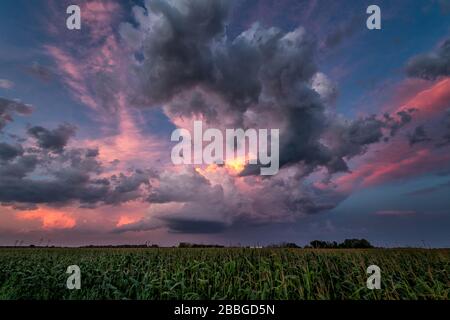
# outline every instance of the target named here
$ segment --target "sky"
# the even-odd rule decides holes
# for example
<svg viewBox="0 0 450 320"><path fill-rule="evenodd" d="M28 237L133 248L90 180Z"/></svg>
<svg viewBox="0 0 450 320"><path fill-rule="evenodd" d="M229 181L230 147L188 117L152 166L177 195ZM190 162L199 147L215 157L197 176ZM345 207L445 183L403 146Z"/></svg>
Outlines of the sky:
<svg viewBox="0 0 450 320"><path fill-rule="evenodd" d="M288 241L304 245L315 239L341 241L347 238L365 238L377 246L450 247L450 3L446 0L347 1L251 0L45 1L5 0L0 2L0 245L70 245L142 243L174 245L180 242L212 243L228 245L263 245ZM176 165L171 162L172 132L178 128L192 130L194 120L201 120L206 128L280 129L280 171L274 176L262 176L242 158L221 165ZM81 30L68 30L66 8L73 3L81 8ZM381 30L368 30L366 7L374 4L381 8Z"/></svg>

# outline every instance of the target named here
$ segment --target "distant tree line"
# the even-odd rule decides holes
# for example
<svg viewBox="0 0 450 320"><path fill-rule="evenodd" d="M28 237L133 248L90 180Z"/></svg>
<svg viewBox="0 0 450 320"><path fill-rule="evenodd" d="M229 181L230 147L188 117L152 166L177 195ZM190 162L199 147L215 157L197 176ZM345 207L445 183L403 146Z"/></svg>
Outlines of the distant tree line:
<svg viewBox="0 0 450 320"><path fill-rule="evenodd" d="M373 247L369 241L365 239L345 239L342 243L338 243L335 241L331 242L329 241L325 241L315 240L310 242L310 246L308 247L315 248L368 248L373 248Z"/></svg>
<svg viewBox="0 0 450 320"><path fill-rule="evenodd" d="M311 241L309 245L304 246L304 248L326 249L367 248L374 248L369 241L365 239L345 239L342 243L338 243L335 241L325 241L317 240ZM159 248L159 246L155 244L146 243L144 244L133 244L111 245L92 245L82 246L79 248ZM226 246L214 244L200 244L184 242L180 242L177 248L223 248ZM287 242L283 242L278 244L272 244L265 247L269 248L303 248L295 243ZM0 248L55 248L55 246L37 246L32 244L28 246L19 245L11 246L0 246ZM246 247L249 248L264 248L261 246L252 247ZM238 245L237 248L242 247Z"/></svg>
<svg viewBox="0 0 450 320"><path fill-rule="evenodd" d="M369 241L365 239L345 239L343 242L339 243L335 241L327 241L315 240L310 242L310 244L305 246L304 248L313 248L318 249L325 248L336 249L343 248L341 249L352 248L374 248ZM179 248L221 248L226 247L221 245L207 244L199 244L183 242L178 245ZM302 248L302 247L295 243L289 242L280 242L282 243L268 245L267 248ZM247 248L264 248L261 246L251 246Z"/></svg>
<svg viewBox="0 0 450 320"><path fill-rule="evenodd" d="M342 243L338 243L335 241L328 241L314 240L310 242L311 243L303 248L326 249L324 248L336 249L343 248L341 249L350 248L374 248L369 241L365 239L345 239ZM270 248L302 248L295 243L283 242L283 243L271 245L267 246Z"/></svg>

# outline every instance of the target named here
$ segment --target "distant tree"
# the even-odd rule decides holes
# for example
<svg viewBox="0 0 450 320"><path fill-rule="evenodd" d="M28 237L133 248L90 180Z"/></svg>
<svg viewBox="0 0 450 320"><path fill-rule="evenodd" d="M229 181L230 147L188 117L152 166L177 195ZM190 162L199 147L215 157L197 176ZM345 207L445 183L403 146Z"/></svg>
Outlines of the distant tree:
<svg viewBox="0 0 450 320"><path fill-rule="evenodd" d="M368 240L364 239L345 239L344 242L339 245L339 247L344 248L373 248L373 247Z"/></svg>
<svg viewBox="0 0 450 320"><path fill-rule="evenodd" d="M315 240L310 242L310 247L315 248L373 248L373 247L368 240L364 239L345 239L344 242L338 244L336 241L331 242L327 241L325 241Z"/></svg>
<svg viewBox="0 0 450 320"><path fill-rule="evenodd" d="M310 246L313 248L335 248L337 247L337 243L335 242L329 242L317 240L315 240L310 242Z"/></svg>

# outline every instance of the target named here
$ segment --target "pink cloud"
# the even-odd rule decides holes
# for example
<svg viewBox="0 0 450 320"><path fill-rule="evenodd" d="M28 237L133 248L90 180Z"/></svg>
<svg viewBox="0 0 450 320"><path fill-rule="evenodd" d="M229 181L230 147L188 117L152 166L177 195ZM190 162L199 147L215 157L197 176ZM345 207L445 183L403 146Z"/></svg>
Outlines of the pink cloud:
<svg viewBox="0 0 450 320"><path fill-rule="evenodd" d="M448 165L450 161L450 154L444 152L440 152L423 147L420 149L410 147L406 141L399 141L397 140L377 152L357 161L358 163L353 165L351 172L335 179L334 181L340 190L344 192L348 192L360 187L369 187L400 179L404 179L428 173L444 167Z"/></svg>
<svg viewBox="0 0 450 320"><path fill-rule="evenodd" d="M84 104L94 109L98 109L98 105L91 93L86 85L87 80L85 78L82 72L81 63L79 62L77 63L75 59L62 49L48 44L45 48L51 57L52 56L54 58L58 68L62 75L63 82L67 85L77 99Z"/></svg>
<svg viewBox="0 0 450 320"><path fill-rule="evenodd" d="M415 108L420 111L417 116L420 118L429 118L437 116L443 112L450 107L450 78L445 78L432 86L419 91L412 97L406 101L396 109L399 111L406 110L410 108Z"/></svg>
<svg viewBox="0 0 450 320"><path fill-rule="evenodd" d="M70 229L76 226L76 220L68 213L60 210L49 208L42 207L35 210L18 212L16 216L20 220L39 220L42 225L42 229Z"/></svg>
<svg viewBox="0 0 450 320"><path fill-rule="evenodd" d="M343 175L334 180L341 192L348 192L358 187L369 187L396 180L424 174L449 165L450 159L450 154L444 150L438 150L429 145L410 146L404 136L400 135L386 143L378 145L378 150L373 150L361 158L352 161L351 172ZM448 78L430 85L406 80L407 84L402 83L400 87L416 88L417 92L411 93L400 88L399 95L407 94L407 97L398 97L397 102L401 105L392 108L397 112L413 108L419 109L413 115L412 125L416 126L440 117L449 106L450 100L450 79Z"/></svg>
<svg viewBox="0 0 450 320"><path fill-rule="evenodd" d="M79 4L82 15L82 32L75 32L69 31L64 28L54 28L51 22L48 26L48 30L55 36L55 44L44 45L44 50L54 59L61 76L62 82L66 84L76 99L85 105L97 111L106 110L111 110L111 106L106 105L105 99L101 96L103 88L99 88L99 81L105 81L105 79L100 80L94 78L99 74L110 74L113 79L115 74L120 75L116 68L123 57L115 36L113 27L118 24L122 11L121 4L111 1L91 0L93 1L83 1ZM49 3L49 12L54 18L55 23L60 23L61 10L65 12L64 3L53 1Z"/></svg>
<svg viewBox="0 0 450 320"><path fill-rule="evenodd" d="M120 163L106 174L117 173L122 170L126 170L132 167L149 167L162 157L161 153L167 143L147 134L142 134L133 111L128 104L129 98L129 82L127 78L129 63L127 54L120 45L113 29L122 11L121 5L116 2L106 1L87 1L80 4L83 17L83 27L86 27L81 35L72 32L69 37L83 37L76 41L82 45L74 47L71 41L61 42L62 46L50 45L44 46L49 55L54 58L62 79L76 100L92 109L94 117L99 123L99 129L104 136L94 139L77 140L73 144L78 146L99 148L99 159L105 163L120 159ZM63 37L61 33L56 37Z"/></svg>
<svg viewBox="0 0 450 320"><path fill-rule="evenodd" d="M143 217L136 217L133 215L121 215L116 225L116 227L119 227L134 223L140 220Z"/></svg>
<svg viewBox="0 0 450 320"><path fill-rule="evenodd" d="M119 106L117 114L118 133L97 139L88 139L81 141L77 141L78 145L94 148L99 148L99 157L102 162L110 162L118 159L120 162L116 168L118 171L126 169L133 165L148 167L155 164L155 161L164 159L169 155L167 142L161 140L148 134L143 135L134 118L131 114L129 110L124 104L123 100L119 98Z"/></svg>
<svg viewBox="0 0 450 320"><path fill-rule="evenodd" d="M134 200L117 206L107 205L99 206L94 209L88 208L81 208L74 205L68 205L63 207L55 208L42 205L34 210L26 210L10 207L0 207L1 211L0 220L0 229L5 230L14 230L26 233L43 231L47 232L52 231L63 231L86 232L93 231L97 233L108 233L116 227L135 222L143 218L148 210L149 204L145 202Z"/></svg>
<svg viewBox="0 0 450 320"><path fill-rule="evenodd" d="M81 11L83 15L83 23L89 27L90 35L93 40L101 39L107 36L112 33L112 26L120 16L121 12L121 6L117 2L107 1L103 1L96 0L85 2L81 7Z"/></svg>

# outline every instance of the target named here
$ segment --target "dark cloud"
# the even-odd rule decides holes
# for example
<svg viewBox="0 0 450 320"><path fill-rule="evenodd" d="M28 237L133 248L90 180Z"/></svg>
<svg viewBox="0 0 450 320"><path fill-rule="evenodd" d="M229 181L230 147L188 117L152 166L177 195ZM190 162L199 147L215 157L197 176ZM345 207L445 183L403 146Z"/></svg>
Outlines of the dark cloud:
<svg viewBox="0 0 450 320"><path fill-rule="evenodd" d="M8 186L6 180L9 179L15 180L19 180L23 178L30 173L34 171L38 163L38 158L34 155L30 155L26 154L28 155L23 155L19 157L16 157L14 161L9 161L5 163L0 163L0 176L2 177L2 181L0 183L4 183L4 187L7 188Z"/></svg>
<svg viewBox="0 0 450 320"><path fill-rule="evenodd" d="M417 126L413 132L408 134L409 143L411 146L416 144L419 143L424 142L431 141L431 140L428 136L423 126Z"/></svg>
<svg viewBox="0 0 450 320"><path fill-rule="evenodd" d="M334 104L339 94L338 92L337 85L332 81L323 73L319 72L320 73L316 73L312 80L312 84L311 85L312 89L318 93L322 101L326 104Z"/></svg>
<svg viewBox="0 0 450 320"><path fill-rule="evenodd" d="M146 2L148 13L152 17L146 21L144 8L135 7L135 13L143 33L139 34L130 24L121 25L121 33L127 41L140 39L145 59L143 68L144 72L140 74L144 83L144 87L148 95L154 103L165 101L177 93L198 83L212 81L212 73L214 69L212 49L209 45L211 41L224 33L225 23L229 5L229 1L220 0L216 1L173 1L151 0Z"/></svg>
<svg viewBox="0 0 450 320"><path fill-rule="evenodd" d="M180 94L178 98L176 99L170 104L166 106L166 111L173 117L177 117L181 118L186 117L191 118L200 116L204 116L209 121L213 122L213 123L218 121L218 113L217 108L214 107L214 103L207 101L207 97L203 93L197 90L190 94L186 98L185 94Z"/></svg>
<svg viewBox="0 0 450 320"><path fill-rule="evenodd" d="M247 191L243 194L237 187L234 178L219 172L220 182L212 177L207 178L193 169L187 169L180 173L170 172L165 172L158 176L157 181L152 187L152 194L149 198L150 206L147 217L137 222L118 228L115 232L141 231L165 228L172 232L189 233L204 233L221 232L230 227L237 224L242 225L267 224L267 223L293 221L303 215L314 214L333 208L343 197L331 191L314 189L298 183L311 171L305 167L295 167L288 171L284 171L272 179L263 179L253 176L245 177L241 183L245 183ZM226 170L219 166L218 171ZM179 180L179 186L173 182ZM256 189L251 188L258 185Z"/></svg>
<svg viewBox="0 0 450 320"><path fill-rule="evenodd" d="M144 200L148 195L149 191L151 188L150 179L156 177L156 172L149 170L135 170L130 174L126 175L122 173L117 176L113 176L109 181L100 180L102 184L111 184L112 188L108 195L103 202L110 204L118 204L138 199Z"/></svg>
<svg viewBox="0 0 450 320"><path fill-rule="evenodd" d="M436 145L439 147L442 147L450 145L450 109L448 109L445 114L443 120L444 129L444 133L442 137L440 142Z"/></svg>
<svg viewBox="0 0 450 320"><path fill-rule="evenodd" d="M326 134L326 141L331 151L338 166L334 172L343 171L347 168L345 162L339 161L343 158L349 159L356 156L364 154L370 145L388 139L383 132L387 130L390 137L395 136L399 130L412 121L412 114L417 110L413 109L398 112L395 117L385 113L382 117L372 116L352 121L341 120L333 122Z"/></svg>
<svg viewBox="0 0 450 320"><path fill-rule="evenodd" d="M428 80L433 80L443 76L450 76L450 39L444 42L439 48L436 52L426 54L422 54L414 57L409 61L406 67L407 76L420 78Z"/></svg>
<svg viewBox="0 0 450 320"><path fill-rule="evenodd" d="M22 154L23 154L23 149L21 145L12 145L5 143L0 142L0 160L6 161L9 160L13 159L18 156Z"/></svg>
<svg viewBox="0 0 450 320"><path fill-rule="evenodd" d="M100 204L109 204L116 205L139 198L143 200L148 197L150 185L149 179L155 174L148 170L134 170L128 173L122 173L108 177L104 173L108 168L98 160L99 149L68 148L67 144L75 132L74 127L68 124L63 124L52 130L42 127L35 127L29 128L28 132L35 140L39 148L32 146L25 147L19 144L11 145L0 141L0 203L16 208L26 206L32 207L39 204L65 205L69 203L77 203L82 207L88 207L92 208Z"/></svg>
<svg viewBox="0 0 450 320"><path fill-rule="evenodd" d="M191 169L181 172L163 172L158 175L147 199L150 203L149 216L141 221L119 228L117 232L148 230L165 227L174 232L197 232L219 231L236 223L260 223L294 221L300 216L329 210L342 200L343 196L334 191L331 184L329 189L320 190L305 182L310 174L324 167L331 174L349 171L346 160L365 153L370 145L382 141L386 130L392 137L411 120L412 111L403 111L393 116L378 117L374 116L353 120L346 120L336 116L331 107L338 94L335 83L320 71L316 63L318 48L317 40L303 28L299 27L287 32L277 28L266 28L257 23L232 39L225 30L230 1L187 0L179 1L148 0L145 7L134 7L135 24L127 23L120 26L121 36L140 57L135 63L136 78L139 82L139 100L153 106L163 105L164 112L174 121L199 118L216 128L280 128L280 167L285 168L276 175L266 179L256 176L259 172L259 165L248 165L239 175L246 187L245 194L240 194L235 179L223 171L220 181ZM334 46L353 33L357 18L328 37L327 46ZM217 171L226 170L218 166Z"/></svg>
<svg viewBox="0 0 450 320"><path fill-rule="evenodd" d="M0 167L0 172L2 176L0 183L0 202L15 204L19 203L32 204L44 204L64 205L73 202L78 203L82 206L87 206L92 207L100 203L117 205L118 204L144 197L140 189L142 185L149 186L149 178L146 174L135 172L129 175L121 175L120 177L106 178L100 178L93 168L89 172L85 169L91 165L83 163L88 159L83 159L78 167L70 167L66 162L64 167L50 172L46 172L46 179L34 179L30 174L36 170L44 170L37 161L32 162L31 160L23 157L15 163L5 165ZM57 167L57 159L50 164ZM4 170L8 175L3 175ZM14 173L10 172L15 169Z"/></svg>
<svg viewBox="0 0 450 320"><path fill-rule="evenodd" d="M393 137L398 131L399 130L411 122L413 117L413 113L417 111L418 110L414 108L410 108L410 109L397 112L397 119L388 114L384 114L384 121L386 126L390 131L390 136Z"/></svg>
<svg viewBox="0 0 450 320"><path fill-rule="evenodd" d="M40 147L47 150L55 152L61 152L67 144L70 138L74 136L76 132L76 127L72 125L67 124L63 124L52 130L47 129L40 126L35 126L28 129L28 134L36 139Z"/></svg>
<svg viewBox="0 0 450 320"><path fill-rule="evenodd" d="M158 218L164 226L166 228L171 232L184 233L216 233L224 231L224 230L232 225L228 222L226 208L228 207L220 204L215 205L210 202L192 202L184 205L179 210L170 211L170 210L163 215L159 216ZM198 213L200 212L205 212L202 214Z"/></svg>
<svg viewBox="0 0 450 320"><path fill-rule="evenodd" d="M13 101L0 97L0 133L8 123L13 121L13 117L15 114L22 115L28 115L32 113L32 107L17 101Z"/></svg>
<svg viewBox="0 0 450 320"><path fill-rule="evenodd" d="M233 39L229 38L225 31L230 1L219 1L195 0L175 1L149 0L145 9L137 6L134 10L137 26L125 23L121 27L121 36L143 57L136 67L142 93L151 104L165 103L165 112L173 119L200 116L212 125L250 128L280 128L280 167L301 163L315 167L327 167L331 173L348 170L344 159L363 153L370 144L380 141L383 124L381 120L371 119L350 121L340 128L342 146L337 146L336 138L332 149L323 139L330 128L336 128L334 116L328 112L326 103L330 103L337 97L337 90L331 81L323 74L319 72L316 64L317 40L302 27L286 32L278 28L266 28L256 23ZM359 20L355 18L338 32L349 34ZM249 166L241 175L254 174L258 171L256 166ZM394 123L399 128L392 128L392 135L408 120L399 114L402 124ZM335 44L340 36L336 35L328 41Z"/></svg>
<svg viewBox="0 0 450 320"><path fill-rule="evenodd" d="M233 216L238 215L240 211L239 207L235 205L238 197L234 192L225 194L224 186L227 185L227 181L223 181L223 185L213 183L192 168L186 168L181 172L172 172L166 171L152 177L153 184L149 195L147 199L150 204L150 210L154 213L140 221L118 228L115 232L140 231L162 228L167 228L170 232L191 233L212 233L221 231L232 224ZM228 183L233 183L229 179Z"/></svg>
<svg viewBox="0 0 450 320"><path fill-rule="evenodd" d="M98 156L99 156L99 152L98 148L94 148L96 149L87 149L86 152L86 157L90 158L94 158Z"/></svg>
<svg viewBox="0 0 450 320"><path fill-rule="evenodd" d="M236 115L235 125L242 124L244 120L244 113L252 104L257 109L266 110L269 117L272 112L280 114L288 127L284 132L281 141L286 141L282 147L281 158L282 165L295 162L305 157L308 162L316 161L313 157L318 154L322 157L318 162L323 164L327 162L326 156L321 155L321 147L317 140L323 126L323 107L320 103L319 95L307 86L317 70L312 60L316 43L300 28L287 34L276 28L264 29L257 24L230 42L224 35L224 29L227 7L223 1L186 1L182 2L170 2L163 10L149 11L148 22L141 21L141 28L133 31L141 32L142 44L145 59L140 72L146 95L153 101L170 101L182 91L197 86L201 86L221 97L223 101L217 104L227 104L222 110L207 109L205 103L194 94L191 104L174 103L167 109L172 116L196 114L200 113L210 121L216 121L218 112ZM266 105L258 105L262 93L268 97ZM204 13L199 17L193 9L200 7ZM148 32L145 23L152 23L152 29ZM150 1L149 10L155 6L154 2ZM303 123L308 126L307 130L298 123ZM157 7L161 6L161 1L156 1ZM181 3L186 4L186 8L181 8Z"/></svg>
<svg viewBox="0 0 450 320"><path fill-rule="evenodd" d="M216 233L221 232L231 226L225 219L221 208L207 203L188 203L175 210L167 209L163 214L156 216L151 216L143 219L137 222L122 226L114 230L115 233L121 233L133 231L145 231L166 228L169 232L180 233L201 234Z"/></svg>
<svg viewBox="0 0 450 320"><path fill-rule="evenodd" d="M158 186L153 187L148 199L149 202L154 203L181 202L186 202L206 200L211 201L215 199L219 199L223 197L223 191L219 185L214 186L203 176L198 173L193 168L181 173L163 172L158 177Z"/></svg>
<svg viewBox="0 0 450 320"><path fill-rule="evenodd" d="M437 145L439 146L445 146L450 144L450 129L449 132L448 132L443 136L443 140L445 140L441 143Z"/></svg>
<svg viewBox="0 0 450 320"><path fill-rule="evenodd" d="M384 126L383 121L376 119L375 115L371 117L357 120L351 123L345 132L345 136L346 142L344 145L349 145L351 150L346 151L348 152L342 152L344 155L351 156L357 155L363 153L363 148L368 145L380 141L383 135L381 130Z"/></svg>

